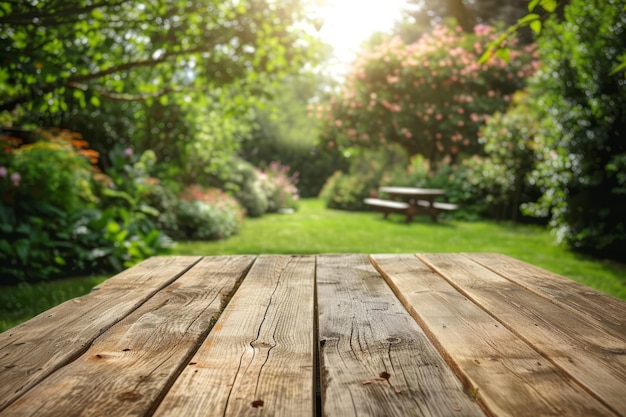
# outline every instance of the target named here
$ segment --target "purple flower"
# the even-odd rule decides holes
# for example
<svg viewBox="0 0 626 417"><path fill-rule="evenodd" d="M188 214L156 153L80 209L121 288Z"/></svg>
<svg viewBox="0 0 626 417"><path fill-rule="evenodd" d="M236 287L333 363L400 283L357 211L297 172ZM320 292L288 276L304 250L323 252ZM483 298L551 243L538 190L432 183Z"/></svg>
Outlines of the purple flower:
<svg viewBox="0 0 626 417"><path fill-rule="evenodd" d="M126 157L130 157L133 156L134 152L132 148L128 147L130 148L126 148L123 153Z"/></svg>
<svg viewBox="0 0 626 417"><path fill-rule="evenodd" d="M17 172L13 172L10 177L12 182L15 187L17 187L20 185L21 175Z"/></svg>
<svg viewBox="0 0 626 417"><path fill-rule="evenodd" d="M6 167L2 166L0 166L0 178L6 178L7 174L7 170Z"/></svg>

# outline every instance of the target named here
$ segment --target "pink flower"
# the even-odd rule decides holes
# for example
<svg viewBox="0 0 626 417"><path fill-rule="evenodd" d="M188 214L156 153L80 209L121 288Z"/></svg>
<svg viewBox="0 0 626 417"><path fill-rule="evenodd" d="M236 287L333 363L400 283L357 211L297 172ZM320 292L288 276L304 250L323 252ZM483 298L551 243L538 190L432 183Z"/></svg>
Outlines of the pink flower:
<svg viewBox="0 0 626 417"><path fill-rule="evenodd" d="M10 178L14 186L17 187L20 185L21 175L17 172L15 172L11 174Z"/></svg>
<svg viewBox="0 0 626 417"><path fill-rule="evenodd" d="M342 121L338 119L336 120L335 121L335 126L340 127L342 126Z"/></svg>
<svg viewBox="0 0 626 417"><path fill-rule="evenodd" d="M6 178L7 174L7 170L6 167L2 166L0 166L0 178Z"/></svg>
<svg viewBox="0 0 626 417"><path fill-rule="evenodd" d="M129 147L130 148L126 148L123 153L125 157L131 157L134 153L133 149Z"/></svg>

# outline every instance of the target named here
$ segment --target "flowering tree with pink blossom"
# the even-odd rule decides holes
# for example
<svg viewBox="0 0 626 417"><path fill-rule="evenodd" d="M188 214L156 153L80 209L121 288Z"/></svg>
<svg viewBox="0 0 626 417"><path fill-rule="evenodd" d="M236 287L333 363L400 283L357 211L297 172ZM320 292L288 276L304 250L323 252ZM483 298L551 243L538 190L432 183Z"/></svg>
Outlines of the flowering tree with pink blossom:
<svg viewBox="0 0 626 417"><path fill-rule="evenodd" d="M398 37L387 39L363 52L355 62L341 92L331 97L330 102L321 104L314 110L325 122L322 141L328 146L359 146L372 147L398 142L411 156L421 154L429 161L432 170L445 155L455 160L460 153L478 153L481 149L476 133L492 113L506 109L512 93L524 86L525 79L535 72L537 64L533 46L521 47L509 45L510 57L509 64L497 57L480 66L477 62L487 46L498 35L492 27L478 24L472 34L441 25L414 43L406 44Z"/></svg>

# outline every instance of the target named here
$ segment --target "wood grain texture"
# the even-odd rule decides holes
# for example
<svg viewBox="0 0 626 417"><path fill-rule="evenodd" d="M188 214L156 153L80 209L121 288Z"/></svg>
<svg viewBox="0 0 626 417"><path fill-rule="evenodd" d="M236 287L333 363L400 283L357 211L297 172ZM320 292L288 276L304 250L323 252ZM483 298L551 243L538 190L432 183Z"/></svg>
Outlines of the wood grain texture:
<svg viewBox="0 0 626 417"><path fill-rule="evenodd" d="M174 282L156 294L142 305L98 337L84 354L49 376L27 392L1 412L0 416L72 416L76 415L111 416L125 416L148 415L205 337L241 277L247 272L254 258L250 256L205 258ZM125 286L126 282L108 283L107 288ZM118 291L109 291L108 296L119 296ZM162 269L156 268L155 272L165 273ZM74 322L68 325L76 330Z"/></svg>
<svg viewBox="0 0 626 417"><path fill-rule="evenodd" d="M142 304L155 293L173 281L200 260L200 257L153 257L131 268L106 281L89 294L66 302L47 311L26 322L0 334L0 405L0 410L12 402L28 389L85 351L93 340Z"/></svg>
<svg viewBox="0 0 626 417"><path fill-rule="evenodd" d="M328 417L369 416L485 416L480 408L463 389L462 384L451 371L423 332L403 307L382 278L373 268L366 255L342 255L338 256L319 256L317 272L319 328L321 344L320 350L323 415Z"/></svg>
<svg viewBox="0 0 626 417"><path fill-rule="evenodd" d="M608 334L597 324L586 320L491 271L459 254L425 254L418 257L440 274L465 295L560 368L618 414L626 416L626 342Z"/></svg>
<svg viewBox="0 0 626 417"><path fill-rule="evenodd" d="M372 260L402 302L416 320L427 332L452 367L465 382L468 388L491 413L498 416L613 416L617 415L573 381L558 368L517 335L456 289L443 278L413 256L407 255L372 255ZM481 286L481 279L474 279L471 285Z"/></svg>
<svg viewBox="0 0 626 417"><path fill-rule="evenodd" d="M465 256L517 284L547 299L572 313L592 322L593 325L601 328L606 332L626 342L626 302L551 272L504 255L489 253L466 253Z"/></svg>
<svg viewBox="0 0 626 417"><path fill-rule="evenodd" d="M315 256L260 256L257 260L204 343L156 410L155 416L243 416L254 415L277 416L311 416L315 414L314 389L314 298Z"/></svg>

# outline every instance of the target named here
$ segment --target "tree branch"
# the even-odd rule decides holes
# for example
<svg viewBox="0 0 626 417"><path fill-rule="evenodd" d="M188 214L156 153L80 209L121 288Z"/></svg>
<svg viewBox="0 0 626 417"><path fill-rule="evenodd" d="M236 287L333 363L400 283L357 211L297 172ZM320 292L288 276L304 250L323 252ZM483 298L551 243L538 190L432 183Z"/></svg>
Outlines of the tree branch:
<svg viewBox="0 0 626 417"><path fill-rule="evenodd" d="M179 92L183 90L182 87L169 87L165 88L160 91L152 93L132 94L125 94L112 92L102 87L97 86L93 87L101 96L116 101L131 102L144 101L150 98L158 98L173 92ZM67 87L84 91L88 91L89 86L85 84L81 84L73 82L69 82Z"/></svg>
<svg viewBox="0 0 626 417"><path fill-rule="evenodd" d="M0 17L0 24L19 25L27 25L34 24L42 26L45 26L48 20L52 23L57 24L59 23L59 19L73 15L77 16L81 14L90 12L101 7L114 7L125 3L130 0L119 0L118 2L112 3L105 1L80 8L72 7L68 7L43 15L39 9L34 11L8 15ZM35 19L39 19L39 23L35 23Z"/></svg>
<svg viewBox="0 0 626 417"><path fill-rule="evenodd" d="M43 84L38 89L38 94L42 95L53 91L58 88L65 86L70 87L71 84L77 85L109 75L134 69L134 68L155 66L175 57L210 51L208 44L203 46L186 50L166 53L161 58L129 62L114 66L104 70L82 75L78 75L64 79L59 79L55 82ZM0 104L0 111L9 111L22 104L28 101L31 95L27 94L23 94L10 100ZM216 42L221 42L221 39Z"/></svg>

